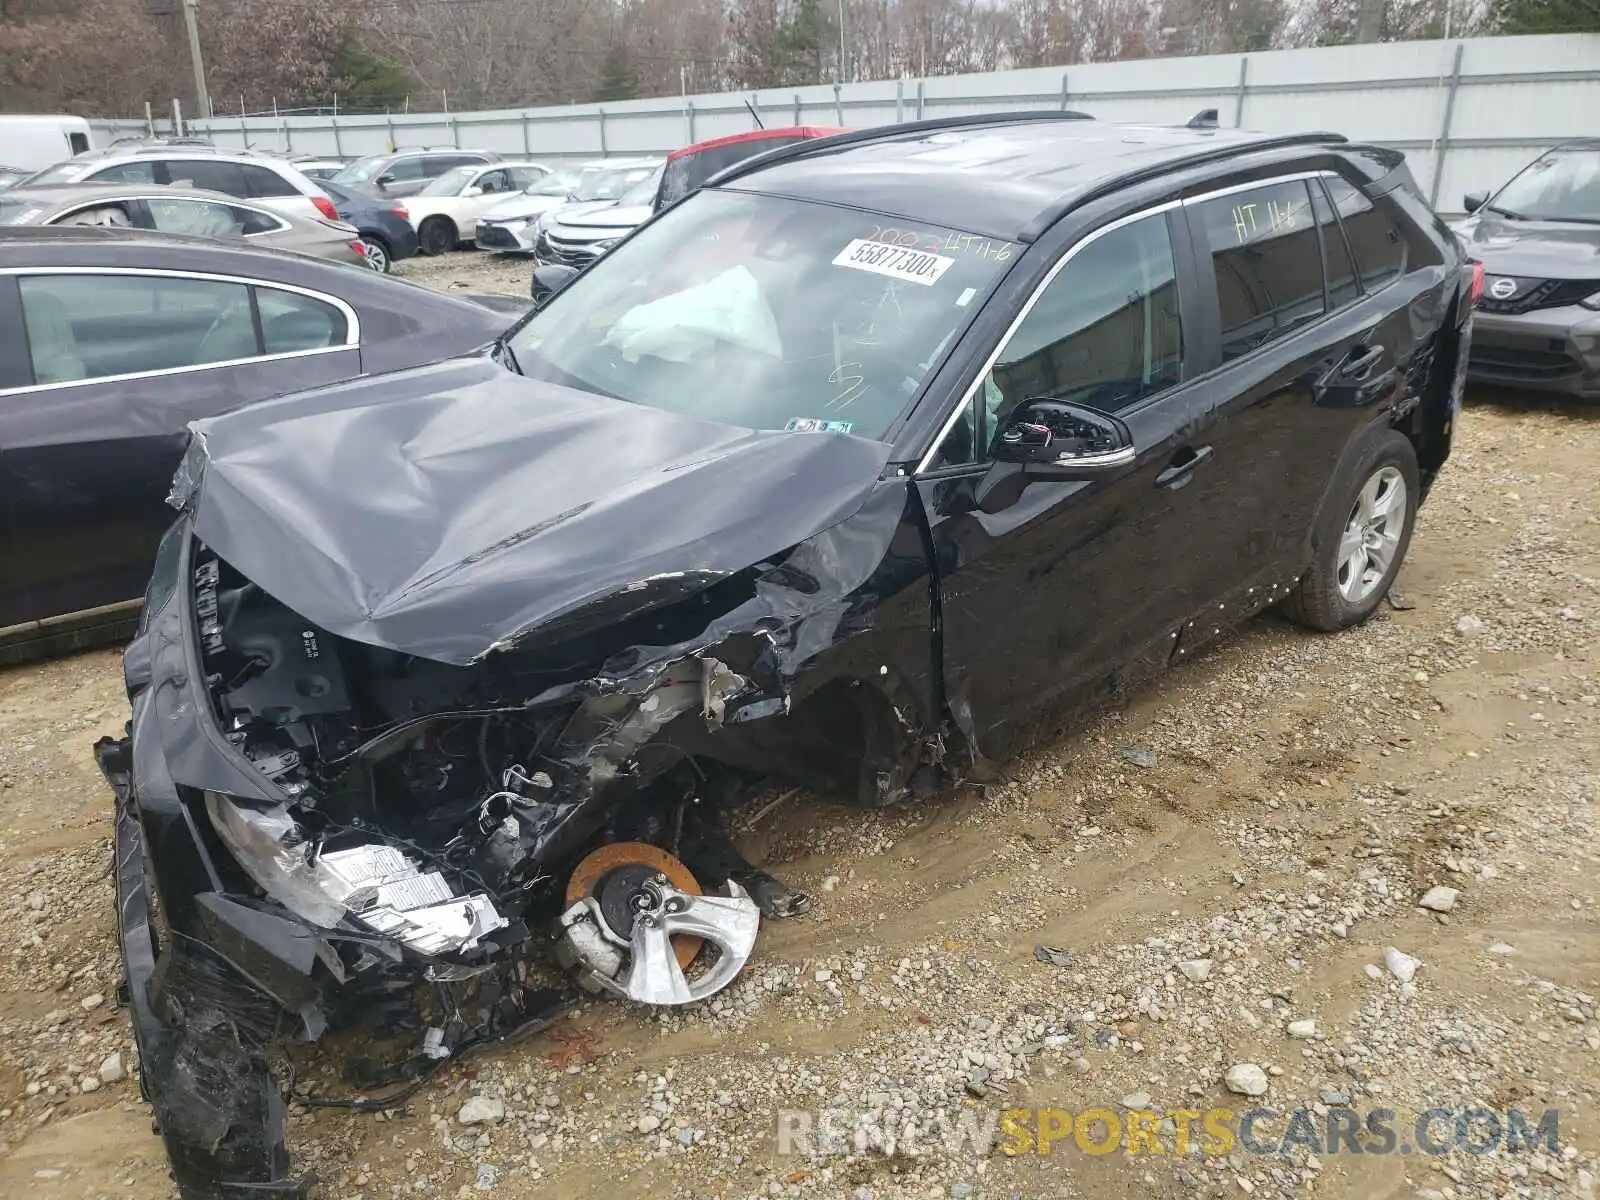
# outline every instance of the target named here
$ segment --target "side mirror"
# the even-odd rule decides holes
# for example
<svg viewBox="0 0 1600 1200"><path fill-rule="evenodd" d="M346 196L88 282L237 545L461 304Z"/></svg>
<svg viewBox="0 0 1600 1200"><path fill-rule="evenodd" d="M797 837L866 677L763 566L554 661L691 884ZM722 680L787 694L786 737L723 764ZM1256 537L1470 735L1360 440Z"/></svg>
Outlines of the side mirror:
<svg viewBox="0 0 1600 1200"><path fill-rule="evenodd" d="M1487 202L1488 192L1479 190L1465 194L1463 198L1464 210L1468 213L1476 212Z"/></svg>
<svg viewBox="0 0 1600 1200"><path fill-rule="evenodd" d="M994 461L1021 465L1028 476L1044 479L1069 480L1090 480L1134 464L1136 453L1132 436L1126 425L1117 418L1077 405L1046 398L1032 398L1019 404L997 431L989 452Z"/></svg>
<svg viewBox="0 0 1600 1200"><path fill-rule="evenodd" d="M569 284L580 273L577 268L559 264L545 264L535 267L532 275L531 292L534 309L541 308L560 290Z"/></svg>
<svg viewBox="0 0 1600 1200"><path fill-rule="evenodd" d="M461 193L463 198L475 198L484 194L484 189L476 185L472 185L463 189Z"/></svg>
<svg viewBox="0 0 1600 1200"><path fill-rule="evenodd" d="M385 173L378 176L374 181L375 184L378 188L383 189L395 182L395 176L391 173Z"/></svg>

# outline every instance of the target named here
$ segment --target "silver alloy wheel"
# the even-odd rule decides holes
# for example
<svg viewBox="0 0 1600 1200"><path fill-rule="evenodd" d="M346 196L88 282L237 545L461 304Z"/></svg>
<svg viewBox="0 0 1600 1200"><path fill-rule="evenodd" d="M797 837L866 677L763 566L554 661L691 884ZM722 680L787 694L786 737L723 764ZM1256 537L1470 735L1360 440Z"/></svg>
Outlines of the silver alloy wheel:
<svg viewBox="0 0 1600 1200"><path fill-rule="evenodd" d="M1393 466L1383 466L1369 477L1358 494L1340 541L1338 561L1338 586L1343 599L1352 604L1360 604L1368 600L1389 574L1406 527L1409 500L1405 480L1399 469Z"/></svg>
<svg viewBox="0 0 1600 1200"><path fill-rule="evenodd" d="M362 246L367 265L380 273L389 273L389 257L383 246L371 240L362 239Z"/></svg>

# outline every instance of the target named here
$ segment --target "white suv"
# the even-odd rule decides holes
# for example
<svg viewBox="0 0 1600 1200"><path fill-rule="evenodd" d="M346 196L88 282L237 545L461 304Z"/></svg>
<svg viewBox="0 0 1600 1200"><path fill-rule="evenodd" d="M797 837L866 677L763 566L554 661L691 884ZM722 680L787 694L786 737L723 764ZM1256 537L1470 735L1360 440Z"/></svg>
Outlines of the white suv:
<svg viewBox="0 0 1600 1200"><path fill-rule="evenodd" d="M207 149L175 147L109 150L79 156L56 164L21 181L17 186L93 182L149 184L177 184L257 201L262 206L294 216L339 220L334 204L315 182L285 160L248 153L224 153Z"/></svg>

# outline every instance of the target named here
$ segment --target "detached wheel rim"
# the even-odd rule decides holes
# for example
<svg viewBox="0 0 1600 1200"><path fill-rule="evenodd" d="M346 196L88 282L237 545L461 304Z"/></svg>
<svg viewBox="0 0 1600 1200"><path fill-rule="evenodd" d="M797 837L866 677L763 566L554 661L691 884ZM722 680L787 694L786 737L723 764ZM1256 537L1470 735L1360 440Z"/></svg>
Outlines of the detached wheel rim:
<svg viewBox="0 0 1600 1200"><path fill-rule="evenodd" d="M1408 495L1405 479L1397 467L1385 466L1372 474L1364 484L1354 502L1340 542L1338 554L1338 588L1344 599L1351 604L1363 604L1383 585L1394 565L1408 517Z"/></svg>
<svg viewBox="0 0 1600 1200"><path fill-rule="evenodd" d="M362 243L363 251L368 266L381 273L388 273L390 264L388 254L382 246L372 241L363 239Z"/></svg>

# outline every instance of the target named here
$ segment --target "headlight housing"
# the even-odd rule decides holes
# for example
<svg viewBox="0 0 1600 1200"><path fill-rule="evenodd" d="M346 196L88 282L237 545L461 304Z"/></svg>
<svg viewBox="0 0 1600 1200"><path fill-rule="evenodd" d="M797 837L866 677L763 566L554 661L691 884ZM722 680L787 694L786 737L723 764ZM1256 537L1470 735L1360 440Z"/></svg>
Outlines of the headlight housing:
<svg viewBox="0 0 1600 1200"><path fill-rule="evenodd" d="M255 808L215 792L205 792L205 806L214 829L242 868L270 897L313 925L333 929L347 916L377 932L391 936L419 953L430 956L472 951L483 936L508 924L485 893L460 896L439 871L426 870L395 847L376 842L318 855L315 845L285 807Z"/></svg>

